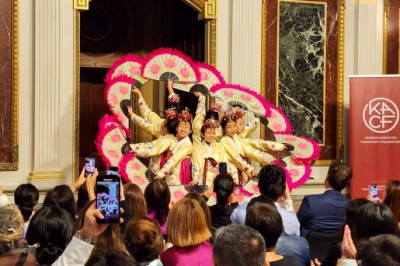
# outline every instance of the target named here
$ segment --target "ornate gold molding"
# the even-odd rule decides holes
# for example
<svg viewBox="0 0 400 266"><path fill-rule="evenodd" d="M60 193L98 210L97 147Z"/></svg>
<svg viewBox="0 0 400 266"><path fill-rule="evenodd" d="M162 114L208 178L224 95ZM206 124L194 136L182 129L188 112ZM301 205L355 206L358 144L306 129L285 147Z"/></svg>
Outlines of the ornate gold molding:
<svg viewBox="0 0 400 266"><path fill-rule="evenodd" d="M262 17L261 38L262 42L261 47L262 51L261 52L261 88L260 93L265 99L265 81L266 71L265 67L266 63L266 38L267 40L266 33L266 29L265 29L267 18L267 4L265 0L263 0L262 5ZM265 134L265 127L260 127L260 138L264 140Z"/></svg>
<svg viewBox="0 0 400 266"><path fill-rule="evenodd" d="M218 5L217 0L209 0L205 2L204 11L203 10L204 15L203 15L205 19L217 19L217 7Z"/></svg>
<svg viewBox="0 0 400 266"><path fill-rule="evenodd" d="M344 120L343 122L344 108L344 29L345 9L345 5L339 5L338 8L338 57L337 61L338 65L338 79L337 84L338 82L337 101L337 144L336 142L337 150L337 158L344 158L344 153L343 134L344 130L343 128ZM329 163L324 165L329 165Z"/></svg>
<svg viewBox="0 0 400 266"><path fill-rule="evenodd" d="M66 177L63 171L31 171L29 174L28 180L39 179L53 179L66 178Z"/></svg>
<svg viewBox="0 0 400 266"><path fill-rule="evenodd" d="M74 152L74 176L78 178L80 169L79 168L79 127L80 93L80 13L77 9L75 12L75 92L74 103L75 117L74 126L75 138L74 149L73 154Z"/></svg>
<svg viewBox="0 0 400 266"><path fill-rule="evenodd" d="M89 8L89 1L91 0L74 0L74 9L79 10L88 10Z"/></svg>

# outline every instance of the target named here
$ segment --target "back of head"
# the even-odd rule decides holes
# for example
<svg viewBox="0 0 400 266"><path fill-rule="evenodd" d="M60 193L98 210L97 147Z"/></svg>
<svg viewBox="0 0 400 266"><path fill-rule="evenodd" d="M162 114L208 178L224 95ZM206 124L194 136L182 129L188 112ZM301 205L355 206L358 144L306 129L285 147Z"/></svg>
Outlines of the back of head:
<svg viewBox="0 0 400 266"><path fill-rule="evenodd" d="M387 234L383 234L370 238L369 240L362 243L359 249L359 257L362 261L362 266L400 266L400 238L394 235Z"/></svg>
<svg viewBox="0 0 400 266"><path fill-rule="evenodd" d="M400 180L393 180L388 182L387 182L385 190L386 194L384 201L385 204L391 209L395 216L398 222L400 222Z"/></svg>
<svg viewBox="0 0 400 266"><path fill-rule="evenodd" d="M217 206L220 208L225 208L228 203L228 199L229 197L233 192L234 187L234 183L233 179L230 175L226 174L218 174L214 180L214 185L213 190L216 194L217 202Z"/></svg>
<svg viewBox="0 0 400 266"><path fill-rule="evenodd" d="M125 245L127 250L135 260L139 262L139 263L152 261L158 258L160 255L164 246L163 237L160 227L155 221L149 218L145 217L139 217L131 220L126 227L125 232Z"/></svg>
<svg viewBox="0 0 400 266"><path fill-rule="evenodd" d="M255 204L258 203L264 203L268 205L272 206L276 208L276 207L272 199L265 195L259 195L259 196L252 198L249 202L246 208L246 211Z"/></svg>
<svg viewBox="0 0 400 266"><path fill-rule="evenodd" d="M133 217L137 217L146 216L147 212L147 207L143 192L142 191L138 185L132 183L128 183L124 185L124 192L125 198L129 204Z"/></svg>
<svg viewBox="0 0 400 266"><path fill-rule="evenodd" d="M216 235L213 246L214 262L216 266L265 266L266 249L264 240L260 233L249 227L237 224L231 224L231 225L217 229Z"/></svg>
<svg viewBox="0 0 400 266"><path fill-rule="evenodd" d="M204 213L201 207L198 202L192 199L184 198L174 204L169 214L167 222L167 229L168 241L172 243L174 246L181 247L188 247L197 245L202 243L210 239L211 235L208 224L206 222Z"/></svg>
<svg viewBox="0 0 400 266"><path fill-rule="evenodd" d="M260 171L257 177L258 179L258 185L261 194L270 197L274 201L278 200L285 192L286 188L286 178L284 170L280 166L274 165L265 165Z"/></svg>
<svg viewBox="0 0 400 266"><path fill-rule="evenodd" d="M86 263L85 266L116 266L114 265L123 266L139 266L139 264L127 254L126 253L116 249L101 250L101 249L95 252L89 259Z"/></svg>
<svg viewBox="0 0 400 266"><path fill-rule="evenodd" d="M55 187L54 188L54 189L48 192L44 200L43 204L43 208L51 206L58 206L62 208L68 212L71 215L72 219L75 219L76 210L75 205L75 200L72 192L70 188L66 185L59 185Z"/></svg>
<svg viewBox="0 0 400 266"><path fill-rule="evenodd" d="M40 265L51 265L62 253L73 236L73 221L69 213L60 207L56 206L41 208L32 218L29 225L26 237L29 245L39 244L40 245L37 249L36 257Z"/></svg>
<svg viewBox="0 0 400 266"><path fill-rule="evenodd" d="M267 250L274 249L278 240L284 229L281 215L279 213L276 207L263 203L256 203L251 207L247 210L246 214L245 225L250 227L258 231L264 238Z"/></svg>
<svg viewBox="0 0 400 266"><path fill-rule="evenodd" d="M330 166L328 170L328 173L327 180L330 186L334 189L338 191L344 190L343 189L347 186L348 186L352 177L352 171L350 167L346 164L342 162L333 162Z"/></svg>
<svg viewBox="0 0 400 266"><path fill-rule="evenodd" d="M155 179L149 183L145 189L144 194L145 199L148 211L154 211L156 216L155 216L159 223L164 223L168 217L169 209L169 205L171 198L169 187L164 179Z"/></svg>
<svg viewBox="0 0 400 266"><path fill-rule="evenodd" d="M76 212L79 213L82 208L84 208L87 203L88 201L89 203L89 198L86 184L81 185L78 190L78 195L76 203Z"/></svg>
<svg viewBox="0 0 400 266"><path fill-rule="evenodd" d="M24 219L24 221L28 221L32 214L34 208L38 202L39 198L39 193L37 189L34 185L30 184L20 184L16 189L14 193L14 201L15 203L19 208Z"/></svg>
<svg viewBox="0 0 400 266"><path fill-rule="evenodd" d="M24 228L24 221L22 216L18 208L18 207L10 205L4 205L0 207L0 255L1 255L15 248L14 243L20 241L22 237Z"/></svg>
<svg viewBox="0 0 400 266"><path fill-rule="evenodd" d="M358 211L361 207L370 202L370 201L364 198L359 198L352 200L347 204L346 209L345 224L349 225L350 229L352 229L355 223Z"/></svg>
<svg viewBox="0 0 400 266"><path fill-rule="evenodd" d="M357 214L354 230L352 232L355 242L359 242L360 240L367 239L374 236L382 234L393 234L399 237L399 228L396 220L392 212L386 205L378 203L369 202L360 208Z"/></svg>
<svg viewBox="0 0 400 266"><path fill-rule="evenodd" d="M211 217L210 210L203 196L195 192L189 192L189 193L185 195L185 198L193 199L199 203L204 213L206 221L209 227L211 227Z"/></svg>

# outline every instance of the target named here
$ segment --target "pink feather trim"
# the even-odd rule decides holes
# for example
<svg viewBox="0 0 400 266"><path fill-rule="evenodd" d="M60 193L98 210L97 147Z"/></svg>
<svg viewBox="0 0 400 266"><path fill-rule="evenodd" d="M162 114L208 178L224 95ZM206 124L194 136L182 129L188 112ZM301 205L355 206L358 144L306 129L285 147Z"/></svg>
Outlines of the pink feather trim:
<svg viewBox="0 0 400 266"><path fill-rule="evenodd" d="M98 126L99 124L99 129L102 129L108 127L107 124L109 123L113 123L117 124L120 128L125 134L126 136L130 136L131 135L131 131L123 126L119 120L114 116L116 115L111 115L105 114L99 121Z"/></svg>
<svg viewBox="0 0 400 266"><path fill-rule="evenodd" d="M104 82L109 83L107 82L111 82L112 79L113 81L113 77L112 76L118 67L119 67L125 63L130 62L134 62L138 63L141 67L140 71L141 70L142 72L142 67L144 64L144 58L138 56L133 54L128 54L116 60L107 73ZM118 76L116 77L120 77L122 76Z"/></svg>
<svg viewBox="0 0 400 266"><path fill-rule="evenodd" d="M135 158L135 154L133 153L129 153L124 155L119 164L119 168L120 170L121 176L124 180L124 181L128 183L132 183L132 181L129 177L128 173L127 172L127 166L129 162Z"/></svg>
<svg viewBox="0 0 400 266"><path fill-rule="evenodd" d="M179 57L183 60L187 62L188 64L193 70L195 74L197 81L200 81L201 76L200 72L196 66L196 64L192 59L192 58L186 55L181 51L177 49L163 47L158 49L154 50L145 58L142 69L142 76L144 76L144 71L150 61L156 57L163 54L168 54Z"/></svg>
<svg viewBox="0 0 400 266"><path fill-rule="evenodd" d="M265 109L265 113L263 113L263 115L268 117L270 114L270 109L272 105L271 103L267 101L264 97L255 91L251 89L244 87L240 85L232 84L219 84L215 85L210 88L210 92L215 93L220 90L223 89L231 89L244 92L249 94L256 98L264 108Z"/></svg>
<svg viewBox="0 0 400 266"><path fill-rule="evenodd" d="M276 160L275 159L274 164L277 165L283 169L285 173L287 185L291 193L292 189L299 187L307 181L311 174L311 165L310 167L309 163L304 163L305 171L302 177L298 180L294 182L293 181L288 170L287 169L280 161Z"/></svg>
<svg viewBox="0 0 400 266"><path fill-rule="evenodd" d="M254 195L254 194L248 191L241 186L237 187L239 188L239 192L243 194L245 196L250 197Z"/></svg>
<svg viewBox="0 0 400 266"><path fill-rule="evenodd" d="M281 115L281 116L284 120L286 125L286 129L282 131L277 131L274 133L290 134L292 130L292 126L290 121L286 115L282 110L282 109L276 106L272 106L271 109L273 109ZM268 115L267 117L269 117Z"/></svg>
<svg viewBox="0 0 400 266"><path fill-rule="evenodd" d="M100 128L99 133L94 143L95 143L96 146L99 154L106 166L112 166L112 164L105 154L104 153L102 147L102 143L107 134L111 131L119 127L116 125L111 125L104 128Z"/></svg>
<svg viewBox="0 0 400 266"><path fill-rule="evenodd" d="M207 70L214 74L215 76L218 80L220 84L226 84L225 80L221 73L214 67L206 63L202 62L201 63L197 63L197 68L199 69L201 69L202 68ZM200 74L201 74L201 70L200 70Z"/></svg>

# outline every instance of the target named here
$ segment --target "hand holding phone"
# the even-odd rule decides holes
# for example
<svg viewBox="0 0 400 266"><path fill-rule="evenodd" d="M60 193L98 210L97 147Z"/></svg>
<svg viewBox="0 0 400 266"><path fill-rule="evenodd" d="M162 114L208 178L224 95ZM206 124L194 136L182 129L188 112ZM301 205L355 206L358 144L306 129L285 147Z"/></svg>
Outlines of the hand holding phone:
<svg viewBox="0 0 400 266"><path fill-rule="evenodd" d="M225 162L220 162L219 165L219 173L222 174L227 174L227 163Z"/></svg>
<svg viewBox="0 0 400 266"><path fill-rule="evenodd" d="M120 180L119 176L115 175L98 175L96 182L96 205L104 217L104 219L97 219L99 223L119 223L120 215Z"/></svg>
<svg viewBox="0 0 400 266"><path fill-rule="evenodd" d="M376 184L371 184L370 187L370 191L372 199L373 202L377 202L378 200L378 188Z"/></svg>
<svg viewBox="0 0 400 266"><path fill-rule="evenodd" d="M86 157L85 160L85 177L87 177L89 175L93 175L93 174L95 170L95 158L93 157Z"/></svg>

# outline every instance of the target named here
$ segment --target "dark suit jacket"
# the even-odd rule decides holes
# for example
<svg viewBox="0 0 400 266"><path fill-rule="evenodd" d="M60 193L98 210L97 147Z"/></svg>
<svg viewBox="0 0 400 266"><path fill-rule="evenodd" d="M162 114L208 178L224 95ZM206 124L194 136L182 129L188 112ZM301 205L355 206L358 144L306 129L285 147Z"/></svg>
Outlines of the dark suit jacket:
<svg viewBox="0 0 400 266"><path fill-rule="evenodd" d="M336 233L344 223L345 209L349 201L349 199L336 190L330 189L321 194L305 196L297 213L297 216L301 226L301 236L306 237L310 231L315 231L323 233Z"/></svg>

